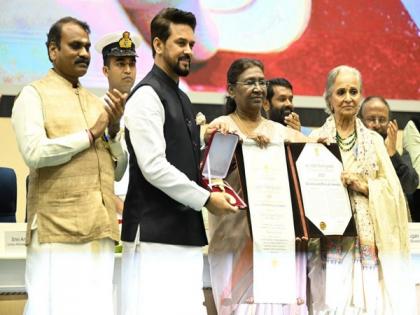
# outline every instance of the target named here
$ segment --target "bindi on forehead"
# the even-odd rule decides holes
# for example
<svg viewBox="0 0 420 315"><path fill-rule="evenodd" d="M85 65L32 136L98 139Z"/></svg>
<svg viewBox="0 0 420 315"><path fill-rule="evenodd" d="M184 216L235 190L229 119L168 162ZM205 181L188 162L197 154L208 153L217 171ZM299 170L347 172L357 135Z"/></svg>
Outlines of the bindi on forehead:
<svg viewBox="0 0 420 315"><path fill-rule="evenodd" d="M335 81L335 86L354 86L358 88L360 85L357 75L351 72L340 72Z"/></svg>

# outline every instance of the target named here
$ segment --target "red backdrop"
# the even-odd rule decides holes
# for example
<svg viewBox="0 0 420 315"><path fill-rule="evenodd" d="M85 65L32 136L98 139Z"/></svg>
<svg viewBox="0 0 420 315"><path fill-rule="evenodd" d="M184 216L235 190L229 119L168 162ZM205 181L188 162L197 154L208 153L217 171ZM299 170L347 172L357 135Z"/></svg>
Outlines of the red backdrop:
<svg viewBox="0 0 420 315"><path fill-rule="evenodd" d="M314 0L309 24L302 37L283 52L263 54L249 54L220 51L204 64L198 66L186 79L194 90L220 91L225 89L227 69L234 59L242 57L255 57L264 62L266 77L284 76L290 80L294 86L295 94L304 95L322 95L327 73L335 66L345 64L359 68L363 77L365 95L375 94L394 99L420 99L420 31L412 20L409 14L399 0Z"/></svg>

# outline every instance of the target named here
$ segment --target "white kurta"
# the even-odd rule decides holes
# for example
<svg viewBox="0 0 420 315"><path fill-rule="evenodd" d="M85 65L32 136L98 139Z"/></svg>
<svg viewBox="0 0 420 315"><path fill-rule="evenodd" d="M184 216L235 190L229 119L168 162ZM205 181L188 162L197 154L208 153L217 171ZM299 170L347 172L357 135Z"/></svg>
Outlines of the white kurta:
<svg viewBox="0 0 420 315"><path fill-rule="evenodd" d="M95 240L84 244L62 244L54 243L38 244L37 230L33 230L32 239L27 251L26 272L25 279L28 298L24 313L26 315L90 315L94 314L109 315L114 315L113 296L114 242L110 239Z"/></svg>
<svg viewBox="0 0 420 315"><path fill-rule="evenodd" d="M81 244L63 244L59 243L39 244L36 229L36 215L32 227L33 238L27 249L26 276L26 288L28 295L28 299L25 309L25 315L108 314L113 314L112 282L114 265L114 242L110 239L103 239ZM86 130L53 139L48 138L45 131L41 99L35 89L31 86L25 86L13 106L12 120L21 153L27 165L32 168L38 168L63 164L71 160L73 156L82 151L88 149L90 144ZM116 171L116 178L121 178L127 163L127 157L121 147L120 142L110 141L110 151L117 164Z"/></svg>
<svg viewBox="0 0 420 315"><path fill-rule="evenodd" d="M184 246L142 242L123 242L122 271L122 294L120 307L123 315L195 315L206 314L206 310L203 304L204 298L202 289L203 259L202 248L197 246ZM149 86L142 86L127 102L125 112L125 125L130 133L130 137L140 170L148 182L175 200L200 212L210 193L192 181L182 172L168 162L165 155L166 143L163 132L163 128L165 121L165 114L163 106L156 92Z"/></svg>
<svg viewBox="0 0 420 315"><path fill-rule="evenodd" d="M203 255L201 247L172 245L146 242L132 243L123 242L123 249L121 279L122 283L121 294L121 315L206 315L204 301L202 276L203 272Z"/></svg>

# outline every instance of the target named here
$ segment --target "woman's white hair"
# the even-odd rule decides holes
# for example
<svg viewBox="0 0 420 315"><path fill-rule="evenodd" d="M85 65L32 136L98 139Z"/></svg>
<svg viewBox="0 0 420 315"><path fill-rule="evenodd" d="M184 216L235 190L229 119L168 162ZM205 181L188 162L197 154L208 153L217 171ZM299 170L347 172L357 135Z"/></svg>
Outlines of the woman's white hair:
<svg viewBox="0 0 420 315"><path fill-rule="evenodd" d="M324 93L324 97L326 102L326 106L325 111L330 115L333 111L330 103L330 99L331 97L333 92L333 88L335 81L338 76L342 71L347 72L345 71L355 74L359 83L359 90L361 94L362 92L362 77L360 71L355 68L345 65L341 65L334 68L328 73L325 92Z"/></svg>

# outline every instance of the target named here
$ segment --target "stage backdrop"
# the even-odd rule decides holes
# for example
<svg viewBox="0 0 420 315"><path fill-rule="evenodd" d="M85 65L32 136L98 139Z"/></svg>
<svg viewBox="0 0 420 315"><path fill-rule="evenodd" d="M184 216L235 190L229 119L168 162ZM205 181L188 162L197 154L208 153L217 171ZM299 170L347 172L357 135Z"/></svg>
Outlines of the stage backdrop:
<svg viewBox="0 0 420 315"><path fill-rule="evenodd" d="M326 77L330 69L343 63L358 68L363 74L365 94L377 94L389 99L412 100L410 107L419 105L420 95L420 10L419 0L293 0L183 0L38 0L34 1L20 0L9 1L1 0L0 21L0 94L16 94L23 85L42 76L50 66L45 45L46 35L51 24L61 17L70 15L88 22L92 30L91 39L93 43L105 33L120 30L140 34L144 39L138 51L138 79L142 78L152 65L149 24L152 17L163 7L173 6L194 12L198 21L194 63L191 74L181 83L185 90L195 92L225 92L226 70L233 60L240 57L251 57L261 59L265 65L267 78L283 76L289 79L295 87L295 94L303 96L322 96ZM101 71L102 63L101 56L93 50L92 62L87 75L81 81L91 89L105 89L106 83Z"/></svg>

